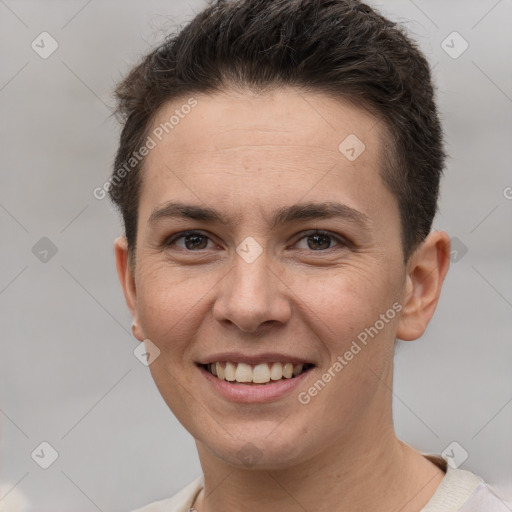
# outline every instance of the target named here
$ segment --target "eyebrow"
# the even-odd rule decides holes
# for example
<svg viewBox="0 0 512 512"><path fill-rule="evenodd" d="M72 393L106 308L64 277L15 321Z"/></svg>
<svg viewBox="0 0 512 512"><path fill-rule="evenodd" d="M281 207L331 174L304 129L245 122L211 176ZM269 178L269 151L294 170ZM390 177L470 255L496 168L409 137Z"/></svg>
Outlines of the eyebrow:
<svg viewBox="0 0 512 512"><path fill-rule="evenodd" d="M355 209L340 203L330 201L320 203L312 202L297 204L279 208L273 212L269 225L272 230L280 226L302 220L309 220L333 218L340 218L359 225L360 228L369 229L371 221L367 215ZM241 220L241 215L224 216L214 208L204 206L192 205L179 202L170 201L156 208L149 217L148 224L153 224L162 219L169 218L189 219L207 222L218 222L231 227Z"/></svg>

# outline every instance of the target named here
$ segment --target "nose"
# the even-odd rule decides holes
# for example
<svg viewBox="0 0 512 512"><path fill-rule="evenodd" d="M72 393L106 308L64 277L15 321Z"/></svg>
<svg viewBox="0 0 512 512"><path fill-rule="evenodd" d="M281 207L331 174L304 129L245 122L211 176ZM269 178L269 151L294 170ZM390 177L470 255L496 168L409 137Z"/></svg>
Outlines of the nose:
<svg viewBox="0 0 512 512"><path fill-rule="evenodd" d="M236 254L233 266L219 284L219 291L213 309L213 316L219 323L237 326L242 332L257 333L265 329L270 325L284 325L289 321L291 314L291 306L286 292L287 286L272 268L266 257L262 255L250 264Z"/></svg>

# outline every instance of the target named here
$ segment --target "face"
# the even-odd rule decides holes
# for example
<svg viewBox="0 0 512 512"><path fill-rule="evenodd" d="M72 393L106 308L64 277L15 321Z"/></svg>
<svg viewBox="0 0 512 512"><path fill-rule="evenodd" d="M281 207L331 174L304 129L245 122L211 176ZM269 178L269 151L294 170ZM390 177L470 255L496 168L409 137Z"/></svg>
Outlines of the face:
<svg viewBox="0 0 512 512"><path fill-rule="evenodd" d="M365 111L320 94L299 94L290 88L264 95L228 92L196 97L197 105L152 149L146 158L140 199L135 268L133 276L122 262L127 248L118 242L118 262L138 340L149 339L161 352L149 367L160 393L180 422L210 454L231 464L241 465L252 457L261 467L276 468L294 464L331 449L334 444L391 415L390 394L384 382L391 384L393 350L407 275L403 263L398 204L380 178L383 126ZM187 100L167 104L157 115L152 130L166 122ZM218 377L231 378L261 382L231 382Z"/></svg>

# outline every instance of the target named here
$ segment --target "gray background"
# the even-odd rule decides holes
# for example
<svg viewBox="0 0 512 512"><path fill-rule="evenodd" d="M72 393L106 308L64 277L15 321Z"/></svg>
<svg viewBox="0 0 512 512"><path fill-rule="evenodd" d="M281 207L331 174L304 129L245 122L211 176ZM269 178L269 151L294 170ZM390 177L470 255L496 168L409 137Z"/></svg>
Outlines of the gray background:
<svg viewBox="0 0 512 512"><path fill-rule="evenodd" d="M91 192L108 178L119 129L110 115L111 91L116 81L175 24L186 21L205 4L200 0L106 1L0 0L0 103L1 127L0 245L1 391L0 399L1 443L0 488L9 493L0 504L6 512L16 510L13 503L23 495L34 511L126 511L172 494L201 473L193 440L167 409L146 369L132 354L137 344L130 331L131 320L115 272L112 243L120 231L120 222L107 200L96 200ZM404 23L432 62L450 158L443 184L440 211L434 226L449 232L457 249L436 314L422 340L398 346L394 410L398 435L421 451L440 453L455 440L457 457L469 454L461 468L477 472L512 501L512 235L512 118L512 4L510 0L453 1L399 0L373 4L393 19ZM48 59L42 59L30 46L42 31L48 31L60 46ZM59 458L44 471L30 455L45 440L58 452ZM448 38L452 57L442 48L443 41L456 30L470 46L456 59L452 53L463 48L459 36ZM38 242L43 237L50 239L58 252L45 254L49 241Z"/></svg>

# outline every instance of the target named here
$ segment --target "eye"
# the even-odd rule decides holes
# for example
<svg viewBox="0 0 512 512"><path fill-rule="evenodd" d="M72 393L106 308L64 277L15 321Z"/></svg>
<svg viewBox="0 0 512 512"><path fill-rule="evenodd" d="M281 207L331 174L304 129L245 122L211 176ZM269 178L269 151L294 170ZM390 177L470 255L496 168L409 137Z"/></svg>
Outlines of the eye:
<svg viewBox="0 0 512 512"><path fill-rule="evenodd" d="M163 246L167 247L176 246L180 249L192 252L209 248L208 245L208 241L213 243L209 237L203 233L198 231L188 231L186 232L178 233L168 238L163 242ZM184 241L180 244L176 243L180 240Z"/></svg>
<svg viewBox="0 0 512 512"><path fill-rule="evenodd" d="M308 249L317 252L335 248L333 246L335 242L339 249L350 245L348 241L342 237L332 234L328 232L315 230L305 234L297 243L296 245L300 244L304 239L306 247L298 247L301 249Z"/></svg>
<svg viewBox="0 0 512 512"><path fill-rule="evenodd" d="M325 251L336 248L341 249L350 246L350 242L343 237L325 231L313 230L302 236L295 244L298 249L319 252ZM193 230L174 234L163 241L162 246L166 248L174 248L189 252L196 252L213 248L209 243L214 244L210 237L200 231Z"/></svg>

